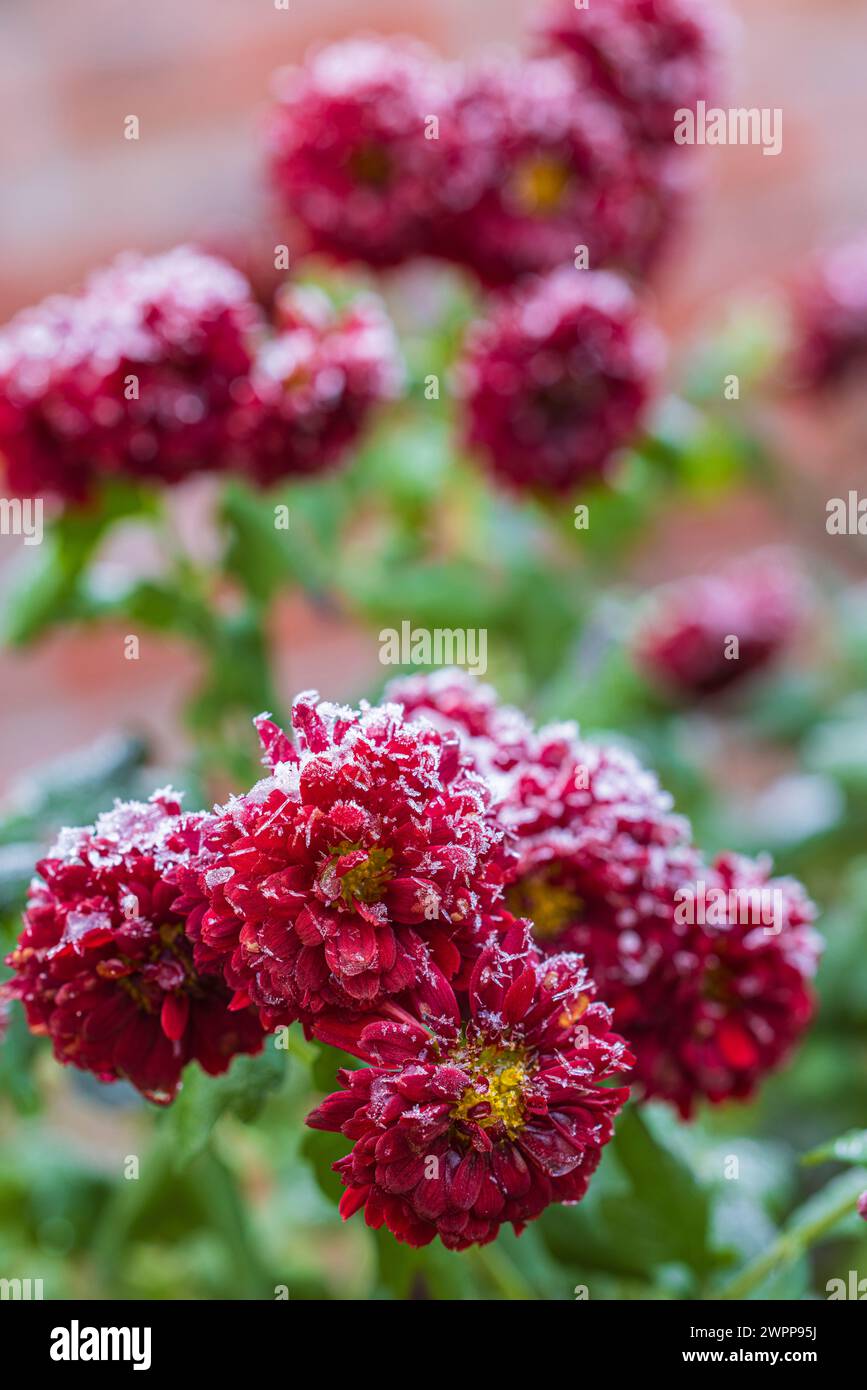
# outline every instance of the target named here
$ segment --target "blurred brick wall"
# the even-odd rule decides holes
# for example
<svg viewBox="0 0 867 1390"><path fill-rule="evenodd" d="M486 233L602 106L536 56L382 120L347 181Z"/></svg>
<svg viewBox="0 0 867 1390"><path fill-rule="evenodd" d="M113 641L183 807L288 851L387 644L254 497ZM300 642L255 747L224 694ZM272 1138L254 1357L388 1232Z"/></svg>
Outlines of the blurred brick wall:
<svg viewBox="0 0 867 1390"><path fill-rule="evenodd" d="M495 42L517 42L539 0L441 0L427 7L401 0L289 0L289 11L275 9L273 0L154 0L143 6L127 0L11 0L0 8L0 152L8 189L0 210L0 318L50 289L72 286L88 268L126 245L157 248L193 235L217 240L258 226L263 210L256 130L274 66L298 59L311 44L364 28L381 32L416 31L442 52L454 55ZM783 155L771 160L752 147L704 151L708 193L687 250L665 290L687 306L713 288L792 260L818 239L845 232L867 220L867 180L860 176L867 116L862 57L867 49L867 5L858 0L741 0L742 36L735 72L737 101L784 108L785 140ZM123 117L139 116L141 140L123 139Z"/></svg>
<svg viewBox="0 0 867 1390"><path fill-rule="evenodd" d="M269 75L277 65L301 58L309 46L365 28L379 33L416 31L442 51L456 53L495 34L502 39L518 37L524 5L500 6L493 0L443 0L431 6L410 5L406 0L376 0L360 5L349 0L289 0L290 10L276 10L272 0L149 0L145 6L126 0L64 0L63 5L20 0L0 9L0 156L16 192L0 213L3 258L0 315L5 315L50 288L71 285L87 268L123 246L160 247L185 237L219 236L254 226L262 212L256 124L267 99ZM130 113L140 118L141 139L124 140L123 119Z"/></svg>

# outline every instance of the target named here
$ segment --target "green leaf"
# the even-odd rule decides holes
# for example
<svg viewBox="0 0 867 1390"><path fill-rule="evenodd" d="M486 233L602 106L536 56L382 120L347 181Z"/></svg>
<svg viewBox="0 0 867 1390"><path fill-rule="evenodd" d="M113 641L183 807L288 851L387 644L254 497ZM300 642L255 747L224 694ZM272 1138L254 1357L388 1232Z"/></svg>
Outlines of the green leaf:
<svg viewBox="0 0 867 1390"><path fill-rule="evenodd" d="M333 1169L333 1164L348 1152L350 1143L343 1135L311 1129L305 1132L299 1146L300 1153L309 1164L313 1172L318 1187L332 1203L338 1202L344 1190L344 1185L341 1178Z"/></svg>
<svg viewBox="0 0 867 1390"><path fill-rule="evenodd" d="M867 796L867 696L858 693L840 703L827 720L814 729L806 744L804 758L807 768L834 778L849 792L862 798Z"/></svg>
<svg viewBox="0 0 867 1390"><path fill-rule="evenodd" d="M23 1008L17 1000L10 1006L7 1030L0 1049L0 1094L8 1097L19 1114L31 1114L39 1110L39 1095L33 1075L34 1062L43 1043L29 1031L26 1023Z"/></svg>
<svg viewBox="0 0 867 1390"><path fill-rule="evenodd" d="M190 575L173 582L169 580L146 580L135 582L116 592L108 599L85 588L88 598L87 616L96 619L110 618L141 625L153 631L176 633L192 641L208 645L214 640L217 629L216 617L210 608L208 599Z"/></svg>
<svg viewBox="0 0 867 1390"><path fill-rule="evenodd" d="M276 528L275 504L267 495L255 494L238 482L234 482L226 488L221 501L220 516L228 539L223 563L226 571L237 579L247 594L260 603L267 603L278 589L285 584L292 571L292 530Z"/></svg>
<svg viewBox="0 0 867 1390"><path fill-rule="evenodd" d="M588 506L589 524L586 529L574 530L574 517L571 523L576 544L601 572L617 566L628 546L635 543L642 533L660 499L671 484L670 477L664 472L657 459L651 460L636 452L625 456L611 482L588 485L575 497L576 503Z"/></svg>
<svg viewBox="0 0 867 1390"><path fill-rule="evenodd" d="M33 876L35 863L42 857L44 850L43 844L28 842L4 844L0 841L0 916L16 911L23 903L29 882Z"/></svg>
<svg viewBox="0 0 867 1390"><path fill-rule="evenodd" d="M806 1165L813 1165L833 1161L854 1165L867 1165L867 1130L854 1129L839 1137L812 1150L803 1157L801 1162Z"/></svg>
<svg viewBox="0 0 867 1390"><path fill-rule="evenodd" d="M206 1148L215 1125L225 1113L232 1113L248 1124L258 1117L266 1101L283 1083L288 1065L286 1052L277 1049L269 1037L262 1053L256 1056L237 1056L224 1076L210 1077L193 1064L186 1069L180 1094L163 1119L163 1126L170 1131L175 1165L182 1169Z"/></svg>
<svg viewBox="0 0 867 1390"><path fill-rule="evenodd" d="M361 1066L359 1059L339 1049L315 1043L316 1052L312 1062L311 1073L314 1086L325 1095L338 1090L337 1071L343 1068L355 1070Z"/></svg>
<svg viewBox="0 0 867 1390"><path fill-rule="evenodd" d="M81 616L85 607L81 579L104 536L113 524L121 519L154 512L154 496L128 483L111 482L86 506L66 509L51 522L46 533L35 570L11 599L4 640L14 645L24 645L34 640L53 625L74 620Z"/></svg>
<svg viewBox="0 0 867 1390"><path fill-rule="evenodd" d="M706 1275L729 1256L714 1247L710 1221L711 1195L691 1168L665 1139L658 1121L631 1104L618 1120L613 1141L606 1147L602 1164L586 1196L575 1209L554 1209L544 1214L541 1224L550 1248L562 1263L571 1263L576 1276L573 1282L587 1282L593 1292L597 1272L659 1282L662 1270L668 1269L668 1278L696 1289Z"/></svg>
<svg viewBox="0 0 867 1390"><path fill-rule="evenodd" d="M582 597L574 576L552 570L532 561L521 564L513 564L508 579L508 588L502 599L496 619L498 628L513 641L521 654L523 666L535 685L548 681L560 670L568 652L576 640L582 616Z"/></svg>
<svg viewBox="0 0 867 1390"><path fill-rule="evenodd" d="M235 1173L211 1145L207 1145L192 1167L190 1176L195 1180L201 1199L206 1207L211 1227L218 1232L231 1259L233 1271L238 1281L239 1296L254 1299L272 1298L274 1293L275 1279L259 1247L253 1228L247 1203L242 1196Z"/></svg>
<svg viewBox="0 0 867 1390"><path fill-rule="evenodd" d="M351 569L351 595L354 603L372 624L386 624L397 629L404 620L421 629L462 630L495 627L498 622L498 614L503 600L491 577L469 561L457 559L440 563L418 563L407 569L401 564L372 567L360 554L357 566Z"/></svg>
<svg viewBox="0 0 867 1390"><path fill-rule="evenodd" d="M622 742L624 731L646 717L654 708L654 697L637 671L624 647L591 632L587 643L580 645L545 691L543 707L536 713L552 719L575 718L586 734L596 730L617 730ZM582 650L582 645L589 647L589 655ZM657 720L657 728L662 728L662 722Z"/></svg>
<svg viewBox="0 0 867 1390"><path fill-rule="evenodd" d="M831 911L825 914L823 928L826 944L820 968L823 1015L838 1030L835 1042L840 1045L839 1032L847 1027L862 1038L867 1017L867 977L863 968L865 936L867 932L867 859L862 855L851 860L834 873L833 891L838 892L837 900ZM865 827L849 812L847 828L864 845ZM861 1117L856 1113L850 1117L845 1115L833 1126L842 1128ZM832 1066L821 1085L832 1085L837 1079Z"/></svg>
<svg viewBox="0 0 867 1390"><path fill-rule="evenodd" d="M430 401L426 411L421 409L410 419L391 422L370 441L356 464L356 474L363 474L367 494L384 499L407 519L424 525L444 488L453 462L450 441L446 434L441 405Z"/></svg>
<svg viewBox="0 0 867 1390"><path fill-rule="evenodd" d="M606 1198L603 1209L610 1236L624 1245L640 1269L648 1269L674 1261L683 1262L698 1276L708 1272L721 1260L710 1245L710 1194L699 1184L693 1171L655 1136L635 1105L622 1118L614 1139L618 1162L631 1184L632 1192L626 1198Z"/></svg>
<svg viewBox="0 0 867 1390"><path fill-rule="evenodd" d="M654 1131L652 1124L635 1105L624 1112L616 1131L614 1144L619 1164L631 1182L633 1193L632 1204L645 1232L645 1246L658 1248L659 1261L682 1259L696 1272L703 1272L719 1261L709 1244L710 1196L691 1169ZM620 1227L623 1223L618 1204L610 1201L609 1221Z"/></svg>
<svg viewBox="0 0 867 1390"><path fill-rule="evenodd" d="M723 391L726 377L733 373L738 376L742 393L762 385L764 376L770 371L785 349L788 329L783 301L774 303L767 297L757 300L755 294L738 299L730 305L724 318L691 347L689 360L686 365L686 391L691 401L704 405L719 402L722 409L724 402Z"/></svg>

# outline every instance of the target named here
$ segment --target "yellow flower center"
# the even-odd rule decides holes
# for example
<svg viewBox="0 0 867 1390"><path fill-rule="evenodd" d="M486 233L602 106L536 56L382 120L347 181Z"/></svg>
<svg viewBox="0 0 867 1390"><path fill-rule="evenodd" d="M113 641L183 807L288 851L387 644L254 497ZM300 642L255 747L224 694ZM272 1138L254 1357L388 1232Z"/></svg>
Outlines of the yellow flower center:
<svg viewBox="0 0 867 1390"><path fill-rule="evenodd" d="M710 1002L725 1004L730 1004L732 1000L732 977L730 969L723 963L718 960L714 963L710 963L704 975L702 986L703 997Z"/></svg>
<svg viewBox="0 0 867 1390"><path fill-rule="evenodd" d="M552 882L550 873L545 870L526 876L507 890L507 900L510 911L516 916L528 918L534 925L534 934L539 939L547 939L555 937L579 915L583 906L582 900L577 893L563 885Z"/></svg>
<svg viewBox="0 0 867 1390"><path fill-rule="evenodd" d="M514 1138L525 1123L525 1096L530 1074L523 1050L516 1048L500 1049L491 1044L478 1051L466 1046L454 1054L451 1060L463 1070L469 1072L472 1078L451 1113L454 1120L471 1121L486 1129L501 1124L510 1138ZM490 1107L480 1114L472 1113L480 1106Z"/></svg>
<svg viewBox="0 0 867 1390"><path fill-rule="evenodd" d="M358 182L375 187L383 187L389 182L392 169L392 163L388 152L381 146L371 143L366 143L361 145L354 151L349 160L350 169Z"/></svg>
<svg viewBox="0 0 867 1390"><path fill-rule="evenodd" d="M174 951L177 955L176 947L176 943L183 930L183 925L180 921L176 923L166 923L159 927L159 935L163 945ZM152 956L159 953L157 948Z"/></svg>
<svg viewBox="0 0 867 1390"><path fill-rule="evenodd" d="M369 904L380 901L386 886L395 873L391 866L392 850L375 847L368 852L366 858L351 869L341 879L341 892L346 905L350 908L356 900ZM338 858L356 851L362 846L344 841L332 853Z"/></svg>
<svg viewBox="0 0 867 1390"><path fill-rule="evenodd" d="M519 164L513 177L513 188L516 199L523 211L530 214L544 215L555 211L560 205L570 180L570 173L566 166L556 159L540 156L526 159Z"/></svg>

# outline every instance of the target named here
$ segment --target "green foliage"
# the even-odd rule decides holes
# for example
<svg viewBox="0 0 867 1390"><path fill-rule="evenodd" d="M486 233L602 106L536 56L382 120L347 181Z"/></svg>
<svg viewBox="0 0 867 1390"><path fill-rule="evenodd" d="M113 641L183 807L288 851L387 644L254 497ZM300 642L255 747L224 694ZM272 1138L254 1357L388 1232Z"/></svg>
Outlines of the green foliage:
<svg viewBox="0 0 867 1390"><path fill-rule="evenodd" d="M539 1222L547 1245L563 1264L573 1262L577 1282L588 1284L591 1298L599 1272L644 1285L648 1292L658 1283L661 1293L678 1291L696 1296L709 1272L727 1259L726 1252L715 1249L712 1242L710 1193L693 1170L636 1107L630 1106L619 1120L614 1138L586 1197L574 1211L551 1207Z"/></svg>
<svg viewBox="0 0 867 1390"><path fill-rule="evenodd" d="M22 584L9 604L5 640L19 646L34 641L54 625L76 621L86 614L83 586L87 568L108 531L119 521L154 513L153 496L125 481L114 481L84 507L66 509L51 521L26 584Z"/></svg>
<svg viewBox="0 0 867 1390"><path fill-rule="evenodd" d="M841 1175L811 1197L791 1215L777 1240L718 1293L721 1298L732 1299L768 1296L765 1292L768 1280L778 1276L800 1261L816 1242L829 1236L846 1227L853 1231L858 1219L855 1206L858 1195L867 1185L867 1171L858 1170Z"/></svg>
<svg viewBox="0 0 867 1390"><path fill-rule="evenodd" d="M209 1144L214 1127L223 1115L232 1114L249 1124L258 1118L269 1096L278 1090L285 1080L288 1061L286 1052L277 1049L270 1037L262 1052L254 1056L237 1056L223 1076L211 1078L194 1065L186 1069L181 1093L163 1119L163 1126L170 1136L173 1161L177 1167L183 1167L199 1156Z"/></svg>
<svg viewBox="0 0 867 1390"><path fill-rule="evenodd" d="M41 1049L39 1040L29 1032L25 1020L23 1008L16 1000L9 1008L6 1035L0 1050L0 1096L7 1098L18 1114L23 1115L35 1113L39 1107L39 1094L34 1073L35 1062Z"/></svg>
<svg viewBox="0 0 867 1390"><path fill-rule="evenodd" d="M802 1162L808 1165L813 1165L831 1161L835 1161L852 1165L867 1165L867 1130L852 1130L834 1140L819 1146L803 1157Z"/></svg>

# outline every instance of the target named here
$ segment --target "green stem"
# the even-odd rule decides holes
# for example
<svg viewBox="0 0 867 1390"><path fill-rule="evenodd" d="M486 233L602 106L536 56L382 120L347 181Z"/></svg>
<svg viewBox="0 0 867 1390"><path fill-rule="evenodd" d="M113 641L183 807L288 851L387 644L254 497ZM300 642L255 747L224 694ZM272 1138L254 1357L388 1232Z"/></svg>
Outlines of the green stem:
<svg viewBox="0 0 867 1390"><path fill-rule="evenodd" d="M835 1200L823 1205L812 1219L802 1220L782 1233L766 1251L743 1270L715 1296L722 1300L742 1300L759 1287L769 1277L797 1260L813 1245L853 1212L858 1195L864 1188L867 1177L863 1170L857 1170L835 1179L834 1186L838 1191Z"/></svg>
<svg viewBox="0 0 867 1390"><path fill-rule="evenodd" d="M239 1295L250 1300L272 1299L274 1295L274 1276L257 1243L246 1204L240 1191L236 1175L212 1144L208 1144L196 1161L193 1172L212 1219L212 1227L219 1231L230 1254L238 1282Z"/></svg>
<svg viewBox="0 0 867 1390"><path fill-rule="evenodd" d="M99 1275L102 1287L118 1296L124 1287L124 1258L131 1239L131 1232L150 1204L158 1200L160 1190L172 1161L172 1151L168 1136L157 1132L142 1159L140 1176L133 1180L119 1179L96 1225L90 1249L90 1253Z"/></svg>

